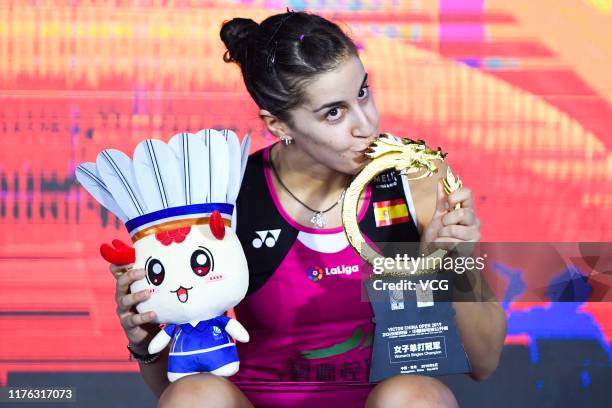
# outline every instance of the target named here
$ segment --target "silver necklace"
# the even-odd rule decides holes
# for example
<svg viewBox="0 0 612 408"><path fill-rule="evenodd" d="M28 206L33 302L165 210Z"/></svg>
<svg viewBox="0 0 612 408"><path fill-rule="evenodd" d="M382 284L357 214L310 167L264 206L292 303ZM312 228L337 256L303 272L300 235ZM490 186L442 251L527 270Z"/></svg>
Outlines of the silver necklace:
<svg viewBox="0 0 612 408"><path fill-rule="evenodd" d="M287 192L291 197L303 206L313 213L310 221L315 227L319 228L323 228L326 226L326 222L324 214L328 212L337 206L342 200L346 192L346 188L342 191L340 195L338 200L332 205L328 208L324 210L317 210L312 208L306 204L291 192L283 182L280 177L273 163L271 155L270 156L269 162L272 170L275 176L279 183Z"/></svg>

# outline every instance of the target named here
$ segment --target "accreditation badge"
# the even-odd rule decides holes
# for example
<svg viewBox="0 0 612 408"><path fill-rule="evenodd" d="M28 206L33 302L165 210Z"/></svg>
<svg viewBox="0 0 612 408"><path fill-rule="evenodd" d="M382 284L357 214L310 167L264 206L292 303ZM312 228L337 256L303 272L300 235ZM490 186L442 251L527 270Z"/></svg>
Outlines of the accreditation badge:
<svg viewBox="0 0 612 408"><path fill-rule="evenodd" d="M432 276L427 278L421 277L399 278L376 278L368 279L365 284L374 315L375 329L369 381L376 383L394 375L405 374L430 375L435 376L471 372L470 366L454 321L454 310L450 301L451 281L447 281L448 289L432 291L429 287L432 282L443 282L447 279Z"/></svg>

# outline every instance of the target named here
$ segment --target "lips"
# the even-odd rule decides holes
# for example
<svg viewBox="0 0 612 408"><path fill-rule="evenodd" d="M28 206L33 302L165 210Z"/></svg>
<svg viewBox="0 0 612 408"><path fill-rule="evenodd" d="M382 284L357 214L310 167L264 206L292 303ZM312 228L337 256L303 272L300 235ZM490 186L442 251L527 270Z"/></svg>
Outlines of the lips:
<svg viewBox="0 0 612 408"><path fill-rule="evenodd" d="M354 152L364 154L370 149L370 146L367 146L367 147L359 149L354 150Z"/></svg>
<svg viewBox="0 0 612 408"><path fill-rule="evenodd" d="M360 141L363 143L367 143L368 144L361 144L361 146L352 148L352 151L358 153L364 154L369 151L372 147L372 145L376 139L377 138L368 138L367 141L365 140Z"/></svg>
<svg viewBox="0 0 612 408"><path fill-rule="evenodd" d="M182 303L186 303L188 299L188 291L192 289L194 287L189 288L185 288L181 286L180 288L175 291L171 291L171 292L176 293L178 300Z"/></svg>

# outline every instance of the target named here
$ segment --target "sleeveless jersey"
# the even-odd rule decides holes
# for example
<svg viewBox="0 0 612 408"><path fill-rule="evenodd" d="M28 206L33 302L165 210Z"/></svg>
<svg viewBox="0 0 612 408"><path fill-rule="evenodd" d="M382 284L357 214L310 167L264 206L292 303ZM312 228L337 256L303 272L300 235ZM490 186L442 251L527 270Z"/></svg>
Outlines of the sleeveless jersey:
<svg viewBox="0 0 612 408"><path fill-rule="evenodd" d="M256 407L304 406L337 404L343 407L362 406L373 385L368 383L368 376L373 332L372 311L364 289L363 278L371 273L371 268L363 262L350 245L342 228L318 229L301 226L290 217L281 206L272 181L268 147L250 155L237 205L237 233L246 254L250 276L248 296L235 308L237 318L249 331L251 339L246 345L239 342L240 372L232 378ZM370 242L419 242L413 203L406 183L394 170L380 175L367 187L364 203L358 215L360 230Z"/></svg>

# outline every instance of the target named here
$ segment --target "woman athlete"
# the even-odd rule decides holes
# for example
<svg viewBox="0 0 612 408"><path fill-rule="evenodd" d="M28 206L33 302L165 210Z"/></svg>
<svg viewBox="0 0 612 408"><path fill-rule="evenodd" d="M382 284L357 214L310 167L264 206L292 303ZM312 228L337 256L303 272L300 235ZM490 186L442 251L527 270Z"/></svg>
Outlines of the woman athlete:
<svg viewBox="0 0 612 408"><path fill-rule="evenodd" d="M236 309L237 318L251 333L251 343L239 344L241 363L239 374L229 379L203 374L191 375L169 385L165 355L152 364L139 364L143 378L159 398L159 407L379 407L458 406L453 393L438 379L416 375L394 376L376 385L367 383L373 326L370 304L362 300L361 261L345 239L341 222L341 201L349 180L365 163L364 152L379 133L379 114L368 84L368 76L353 42L337 25L318 16L302 12L289 12L269 17L260 24L248 19L236 18L223 24L220 35L228 50L223 60L239 64L247 89L260 109L259 114L267 129L281 141L250 156L237 205L237 232L249 261L250 277L249 294ZM439 179L447 170L443 165L433 177L407 182L393 170L378 176L362 194L358 216L361 230L372 242L421 242L422 247L450 248L458 243L465 256L480 238L480 223L474 211L471 191L465 187L445 196ZM453 303L457 325L476 380L483 380L496 369L505 337L505 315L498 303L487 293L473 293L473 298L481 301ZM153 312L138 314L133 307L148 298L148 292L129 293L129 284L144 277L144 271L114 265L110 268L117 280L116 299L120 321L134 352L145 355L148 342L157 332ZM407 208L410 215L388 223L378 218L374 206L388 201ZM486 287L480 276L473 272L467 277L472 288Z"/></svg>

